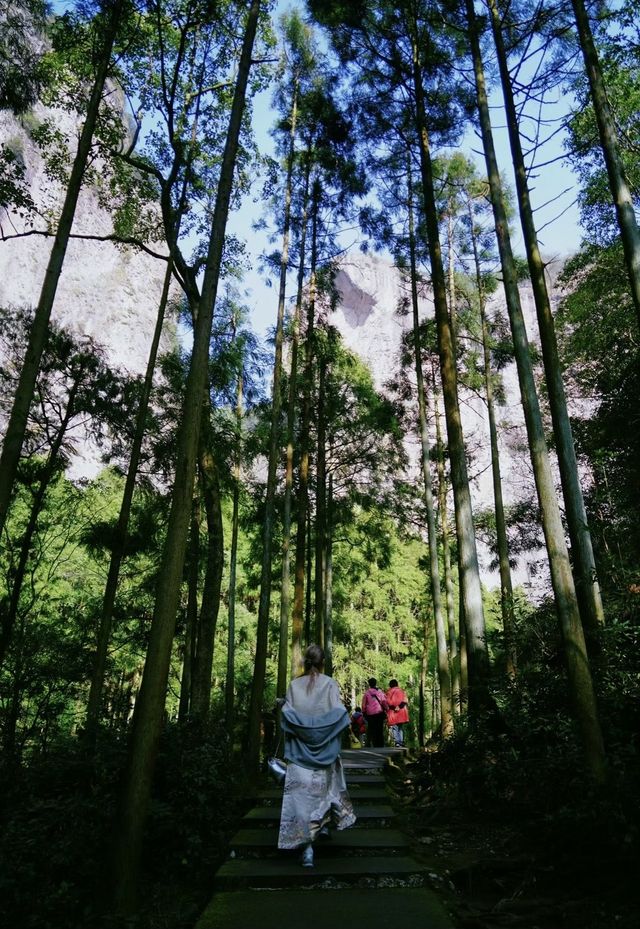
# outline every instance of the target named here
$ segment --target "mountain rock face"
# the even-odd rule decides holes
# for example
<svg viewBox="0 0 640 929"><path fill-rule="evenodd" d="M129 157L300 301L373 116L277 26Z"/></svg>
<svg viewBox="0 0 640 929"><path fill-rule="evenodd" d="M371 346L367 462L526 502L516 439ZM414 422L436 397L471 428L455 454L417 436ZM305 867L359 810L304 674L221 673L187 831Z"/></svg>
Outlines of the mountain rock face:
<svg viewBox="0 0 640 929"><path fill-rule="evenodd" d="M399 272L391 263L376 256L356 254L344 258L336 278L336 285L340 298L332 319L348 347L369 364L377 387L382 390L398 371L401 338L412 326L411 315L399 314L398 309L407 295ZM504 404L497 408L503 490L506 506L537 499L529 455L515 363L509 363L501 373L504 386ZM493 508L493 491L488 420L484 397L460 386L460 403L472 490L474 512ZM514 584L524 586L532 598L537 599L549 590L549 580L546 558L542 549L537 547L518 558L513 574ZM526 283L519 288L530 342L537 346L539 341L534 301L530 285ZM488 587L499 585L499 576L489 549L482 536L477 538L483 580ZM499 289L487 305L489 319L498 311L506 318L506 307L503 291ZM434 312L432 296L428 290L420 296L420 314L423 319L433 318ZM408 450L417 475L420 452L417 431L417 404L415 438L409 441ZM428 398L433 448L435 444L434 397ZM453 500L449 495L449 520L453 522ZM444 430L444 416L441 397L438 401ZM552 266L549 283L553 285L554 270Z"/></svg>
<svg viewBox="0 0 640 929"><path fill-rule="evenodd" d="M130 248L119 247L110 242L71 239L59 283L53 314L54 320L72 332L90 337L104 348L110 363L132 374L143 374L152 337L166 265L164 261ZM28 190L41 215L30 226L15 212L1 210L0 219L3 240L0 244L0 303L4 306L35 306L38 300L52 243L52 238L34 234L33 230L46 230L48 216L57 214L64 195L64 188L47 176L42 155L32 139L28 126L54 115L57 127L70 139L72 151L80 128L70 113L60 110L50 110L38 103L26 118L17 118L7 112L0 113L0 143L6 144L25 166ZM112 231L111 218L106 210L100 206L96 190L86 185L80 196L72 233L107 237ZM29 233L26 237L10 238L24 232Z"/></svg>
<svg viewBox="0 0 640 929"><path fill-rule="evenodd" d="M71 240L59 284L53 315L58 324L103 346L110 364L135 375L144 372L165 271L165 262L135 250L104 242L75 239ZM399 271L388 261L358 252L343 258L335 283L341 297L332 318L348 346L370 365L377 388L382 390L398 369L401 338L411 327L411 316L397 312L407 295ZM41 235L14 236L47 228L47 218L57 214L65 190L47 176L42 155L33 141L28 127L53 114L39 103L28 116L21 119L0 112L0 142L8 146L24 163L28 190L40 213L31 228L17 212L0 212L0 303L4 306L34 306L38 300L52 241ZM501 459L506 505L536 498L529 459L515 367L512 363L502 372L506 403L499 408ZM483 397L461 388L460 398L475 511L492 508L493 502L488 425ZM73 229L75 233L106 237L112 231L111 217L98 201L97 191L88 184L81 193ZM546 560L539 548L519 558L513 581L528 588L532 597L548 589ZM494 588L499 580L488 548L479 534L478 543L484 581ZM522 285L521 296L530 339L537 341L537 325L530 286ZM64 111L55 111L56 124L69 138L72 152L79 128L73 117ZM90 449L83 449L84 461L75 467L76 473L91 474L97 472L100 462ZM422 318L433 317L433 303L428 290L419 298ZM417 469L419 450L417 435L408 441L408 452ZM499 291L488 307L489 316L496 310L504 311L504 297ZM430 397L430 418L435 444L434 399ZM451 520L454 507L449 499Z"/></svg>

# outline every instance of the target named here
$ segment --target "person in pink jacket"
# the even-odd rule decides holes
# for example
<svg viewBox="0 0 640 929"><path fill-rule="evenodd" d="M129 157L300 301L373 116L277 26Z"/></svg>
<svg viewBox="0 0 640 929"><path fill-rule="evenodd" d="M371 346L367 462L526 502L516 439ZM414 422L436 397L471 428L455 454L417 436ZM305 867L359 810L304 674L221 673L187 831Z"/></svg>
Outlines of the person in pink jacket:
<svg viewBox="0 0 640 929"><path fill-rule="evenodd" d="M384 747L384 726L385 714L388 708L384 693L377 686L376 678L370 678L368 682L369 686L362 697L362 710L367 722L367 747Z"/></svg>
<svg viewBox="0 0 640 929"><path fill-rule="evenodd" d="M392 679L389 683L389 688L385 695L386 701L388 705L387 716L387 722L396 747L404 747L404 728L409 720L408 708L408 701L406 693L400 688L396 679Z"/></svg>

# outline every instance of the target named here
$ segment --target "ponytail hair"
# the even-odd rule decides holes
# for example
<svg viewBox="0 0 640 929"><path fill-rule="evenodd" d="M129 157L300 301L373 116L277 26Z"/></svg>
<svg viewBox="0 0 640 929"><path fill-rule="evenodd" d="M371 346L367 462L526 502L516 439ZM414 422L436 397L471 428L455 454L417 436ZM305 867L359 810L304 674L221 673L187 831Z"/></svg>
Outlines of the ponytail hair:
<svg viewBox="0 0 640 929"><path fill-rule="evenodd" d="M307 692L311 691L315 684L317 676L321 673L324 665L324 651L319 645L313 644L306 649L304 656L304 673L309 676L307 687Z"/></svg>

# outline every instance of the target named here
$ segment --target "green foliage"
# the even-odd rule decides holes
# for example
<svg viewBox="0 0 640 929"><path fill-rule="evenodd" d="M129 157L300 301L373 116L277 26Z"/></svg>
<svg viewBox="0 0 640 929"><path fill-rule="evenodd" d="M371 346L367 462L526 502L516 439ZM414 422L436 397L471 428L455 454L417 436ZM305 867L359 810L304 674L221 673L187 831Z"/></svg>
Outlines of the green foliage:
<svg viewBox="0 0 640 929"><path fill-rule="evenodd" d="M425 615L429 609L427 593L428 578L421 560L426 552L421 542L403 537L391 520L373 512L356 514L351 524L343 528L336 540L334 556L334 632L336 643L334 653L334 675L350 699L354 689L356 701L361 698L367 678L374 675L384 687L393 676L400 680L410 696L417 717L417 689L422 651L421 640Z"/></svg>
<svg viewBox="0 0 640 929"><path fill-rule="evenodd" d="M76 739L58 737L45 754L33 758L28 768L0 767L0 857L4 863L0 873L0 918L4 924L29 929L53 929L62 925L74 929L101 924L108 906L107 860L117 808L117 792L126 756L126 742L118 732L103 733L94 758L88 757ZM243 776L232 761L227 735L217 719L205 731L169 724L163 732L149 824L145 839L142 905L134 924L141 929L165 925L186 929L191 926L209 897L211 877L224 854L225 846L243 811L238 788Z"/></svg>
<svg viewBox="0 0 640 929"><path fill-rule="evenodd" d="M586 75L580 74L576 79L577 106L569 122L569 135L566 145L570 160L581 182L578 197L586 241L605 246L613 244L619 233L616 216L598 133L595 115L591 101ZM629 28L615 29L615 13L610 28L610 34L602 36L598 53L608 100L612 110L618 136L620 156L636 203L640 180L640 159L638 155L638 139L640 135L640 79L638 75L639 46L631 40Z"/></svg>
<svg viewBox="0 0 640 929"><path fill-rule="evenodd" d="M0 0L0 109L9 109L17 114L25 112L35 103L42 88L43 75L42 70L42 34L48 9L47 0L21 0L20 4L12 0Z"/></svg>
<svg viewBox="0 0 640 929"><path fill-rule="evenodd" d="M28 225L32 224L36 207L29 190L26 178L26 169L20 149L10 143L0 145L0 208L8 210L14 213Z"/></svg>
<svg viewBox="0 0 640 929"><path fill-rule="evenodd" d="M605 828L606 842L639 843L640 833L636 796L640 766L640 747L637 740L639 718L636 696L639 670L637 645L640 614L636 603L633 615L615 617L601 636L600 653L593 670L599 698L599 708L611 766L608 796L598 796L584 774L580 747L571 718L559 630L552 602L546 602L536 609L520 600L515 631L519 658L517 679L510 681L503 674L494 673L493 688L501 713L500 719L488 718L475 727L459 729L455 737L418 763L424 789L431 799L444 797L476 816L480 811L497 810L507 802L510 816L517 812L549 824L560 819L577 837L582 827Z"/></svg>
<svg viewBox="0 0 640 929"><path fill-rule="evenodd" d="M566 264L561 279L566 292L557 314L563 353L571 390L583 399L573 425L579 453L588 461L595 478L586 496L599 560L602 586L617 598L639 580L636 554L640 545L640 529L637 518L640 482L640 428L637 399L640 388L640 356L637 339L637 326L628 285L620 240L606 247L588 246Z"/></svg>

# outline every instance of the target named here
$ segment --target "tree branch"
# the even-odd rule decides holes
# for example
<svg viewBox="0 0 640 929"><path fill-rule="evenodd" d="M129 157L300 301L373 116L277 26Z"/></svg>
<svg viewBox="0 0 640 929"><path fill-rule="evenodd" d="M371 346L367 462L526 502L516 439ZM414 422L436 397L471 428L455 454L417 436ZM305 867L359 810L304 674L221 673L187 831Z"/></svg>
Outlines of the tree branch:
<svg viewBox="0 0 640 929"><path fill-rule="evenodd" d="M133 237L119 237L114 234L101 236L97 235L75 233L71 233L69 238L84 240L110 242L121 245L126 245L137 248L154 258L168 261L169 255L156 252L140 240ZM45 237L54 237L56 233L44 230L30 230L20 233L5 235L3 232L0 237L0 241L27 237L35 235Z"/></svg>

